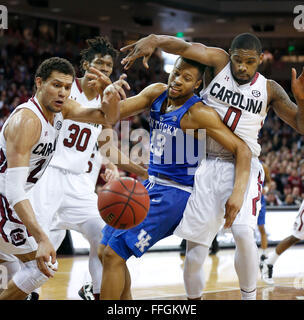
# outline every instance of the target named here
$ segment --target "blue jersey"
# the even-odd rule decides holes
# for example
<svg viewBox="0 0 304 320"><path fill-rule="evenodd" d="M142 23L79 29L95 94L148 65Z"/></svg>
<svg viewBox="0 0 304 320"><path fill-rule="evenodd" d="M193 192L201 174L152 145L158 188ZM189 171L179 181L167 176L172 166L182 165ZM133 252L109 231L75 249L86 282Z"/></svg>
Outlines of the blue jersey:
<svg viewBox="0 0 304 320"><path fill-rule="evenodd" d="M198 140L191 135L183 132L180 126L180 121L189 108L201 100L198 96L194 95L181 107L174 111L166 113L161 113L161 108L163 103L167 97L167 89L152 103L150 114L150 157L148 173L151 175L158 177L164 176L183 185L189 186L193 186L195 169L198 165L199 159L199 151L198 153L199 144Z"/></svg>

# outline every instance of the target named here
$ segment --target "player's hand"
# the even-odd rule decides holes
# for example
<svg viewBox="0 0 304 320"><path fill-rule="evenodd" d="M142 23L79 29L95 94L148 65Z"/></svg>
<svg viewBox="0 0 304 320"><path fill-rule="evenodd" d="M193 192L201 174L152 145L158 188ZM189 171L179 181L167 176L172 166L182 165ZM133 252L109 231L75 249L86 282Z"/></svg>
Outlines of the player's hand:
<svg viewBox="0 0 304 320"><path fill-rule="evenodd" d="M52 273L51 273L46 264L51 261L52 265L56 263L56 252L53 246L47 237L46 239L42 240L38 243L38 246L35 259L36 259L39 270L48 277L53 277Z"/></svg>
<svg viewBox="0 0 304 320"><path fill-rule="evenodd" d="M304 102L304 68L303 66L302 72L298 78L297 77L297 73L295 68L292 68L292 76L291 85L293 94L297 102L299 101Z"/></svg>
<svg viewBox="0 0 304 320"><path fill-rule="evenodd" d="M122 74L119 79L110 85L108 85L104 91L104 99L102 100L112 99L125 100L126 98L126 94L124 90L124 88L125 86L125 89L130 90L130 87L128 83L125 79L127 78L127 75L126 74Z"/></svg>
<svg viewBox="0 0 304 320"><path fill-rule="evenodd" d="M110 78L103 73L97 69L93 67L91 67L90 66L89 71L86 75L90 80L88 82L88 86L95 89L102 97L103 93L103 92L108 85L112 84L112 82Z"/></svg>
<svg viewBox="0 0 304 320"><path fill-rule="evenodd" d="M122 59L121 64L125 65L124 66L124 69L127 70L132 66L136 59L143 57L143 63L144 67L148 69L149 68L148 61L151 56L156 48L156 44L155 39L152 34L149 36L141 39L133 44L124 47L120 49L120 51L125 52L129 52L127 56L126 57Z"/></svg>
<svg viewBox="0 0 304 320"><path fill-rule="evenodd" d="M225 205L225 215L224 217L226 221L225 220L224 228L230 228L232 225L234 221L242 206L244 197L238 193L233 193L227 201Z"/></svg>
<svg viewBox="0 0 304 320"><path fill-rule="evenodd" d="M104 173L100 175L104 181L109 182L113 181L115 179L120 177L119 171L118 170L116 166L115 165L115 169L106 168L105 173Z"/></svg>

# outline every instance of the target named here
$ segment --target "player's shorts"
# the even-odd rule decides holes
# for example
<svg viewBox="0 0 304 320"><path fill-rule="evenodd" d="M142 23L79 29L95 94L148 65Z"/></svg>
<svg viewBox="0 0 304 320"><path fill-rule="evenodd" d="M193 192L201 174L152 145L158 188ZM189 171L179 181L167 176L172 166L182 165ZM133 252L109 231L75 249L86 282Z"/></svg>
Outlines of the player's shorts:
<svg viewBox="0 0 304 320"><path fill-rule="evenodd" d="M301 240L304 240L304 201L303 201L299 209L298 214L295 220L293 227L293 231L292 235L297 238Z"/></svg>
<svg viewBox="0 0 304 320"><path fill-rule="evenodd" d="M30 198L32 201L35 213L39 218L39 222L43 225L48 226L49 231L51 227L56 228L54 225L54 218L56 211L58 214L58 223L60 223L60 228L70 229L70 226L83 223L89 219L92 218L100 217L97 206L97 195L92 187L92 183L86 174L74 174L68 171L49 166L46 170L42 177L37 183L34 188Z"/></svg>
<svg viewBox="0 0 304 320"><path fill-rule="evenodd" d="M18 216L14 209L10 206L5 196L0 194L0 252L4 254L23 254L35 251L38 247L36 242L34 238L30 235L25 226L21 221Z"/></svg>
<svg viewBox="0 0 304 320"><path fill-rule="evenodd" d="M19 261L18 258L11 254L5 254L1 252L0 253L0 261L10 262L14 262ZM1 251L1 247L0 249Z"/></svg>
<svg viewBox="0 0 304 320"><path fill-rule="evenodd" d="M174 230L181 220L186 204L190 195L190 192L174 187L167 185L161 185L157 183L152 183L146 179L143 183L147 190L150 197L150 208L146 218L142 223L135 227L127 230L121 230L115 229L107 225L103 230L103 236L101 244L108 245L120 256L126 260L133 255L137 257L140 257L157 242L162 239L173 234Z"/></svg>
<svg viewBox="0 0 304 320"><path fill-rule="evenodd" d="M224 223L225 205L233 190L234 185L235 167L234 162L224 160L217 158L207 158L200 166L196 172L194 188L186 207L183 218L173 234L182 238L210 247L212 242L220 228ZM234 222L233 225L247 225L254 229L256 228L258 214L261 207L261 203L260 199L262 191L262 186L264 179L264 170L257 158L253 158L251 162L251 167L250 176L244 198L243 205Z"/></svg>
<svg viewBox="0 0 304 320"><path fill-rule="evenodd" d="M265 225L266 206L266 201L264 195L262 195L261 200L261 209L259 213L257 224L260 226L261 225Z"/></svg>

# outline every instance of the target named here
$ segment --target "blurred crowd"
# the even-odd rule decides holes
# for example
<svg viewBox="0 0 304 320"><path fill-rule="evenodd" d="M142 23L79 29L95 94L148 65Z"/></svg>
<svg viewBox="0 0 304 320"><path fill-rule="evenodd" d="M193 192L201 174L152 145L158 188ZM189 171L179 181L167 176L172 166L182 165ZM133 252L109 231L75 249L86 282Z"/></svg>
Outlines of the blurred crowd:
<svg viewBox="0 0 304 320"><path fill-rule="evenodd" d="M67 58L74 64L77 76L81 76L79 64L80 59L79 52L86 45L84 41L80 41L76 44L71 42L60 45L53 41L35 38L31 33L25 30L22 32L9 29L5 34L0 35L0 129L11 112L20 104L28 100L34 93L33 79L37 66L45 59L52 56L58 56ZM304 159L304 137L299 135L291 128L283 122L270 110L264 125L260 132L260 141L262 148L261 159L269 168L272 180L265 195L268 206L289 205L299 206L304 197ZM132 88L128 94L132 96L140 91L152 82L167 82L168 75L163 68L164 61L158 51L151 57L149 70L145 70L140 59L127 73L129 83ZM143 128L149 131L148 113L132 117L130 123L130 132L134 129ZM136 140L130 141L129 132L125 135L121 128L119 123L116 128L120 142L129 140L130 148L140 141L147 146L146 141ZM267 76L269 64L274 63L274 58L268 50L261 71ZM120 62L122 55L118 59L111 80L116 80L123 71ZM291 97L290 83L281 83ZM122 171L122 175L127 174Z"/></svg>

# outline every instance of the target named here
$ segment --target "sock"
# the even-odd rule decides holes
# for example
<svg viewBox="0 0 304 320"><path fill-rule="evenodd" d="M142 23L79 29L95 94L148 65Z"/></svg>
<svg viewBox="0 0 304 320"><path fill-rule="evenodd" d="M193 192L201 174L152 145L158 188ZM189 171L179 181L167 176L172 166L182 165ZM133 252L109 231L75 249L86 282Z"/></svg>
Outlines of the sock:
<svg viewBox="0 0 304 320"><path fill-rule="evenodd" d="M256 300L256 289L250 292L247 292L243 290L241 290L241 299L244 300Z"/></svg>
<svg viewBox="0 0 304 320"><path fill-rule="evenodd" d="M278 259L280 255L277 254L276 251L273 251L269 256L266 261L267 265L268 264L274 265L277 260Z"/></svg>

